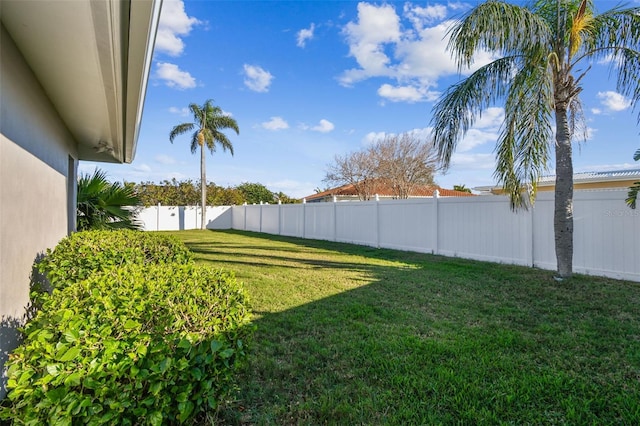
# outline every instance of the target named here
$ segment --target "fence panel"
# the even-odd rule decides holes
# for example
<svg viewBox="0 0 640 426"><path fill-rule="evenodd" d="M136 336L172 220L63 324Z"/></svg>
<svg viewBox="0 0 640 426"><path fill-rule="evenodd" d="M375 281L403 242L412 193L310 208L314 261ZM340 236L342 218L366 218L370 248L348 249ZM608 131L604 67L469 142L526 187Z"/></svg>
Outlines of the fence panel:
<svg viewBox="0 0 640 426"><path fill-rule="evenodd" d="M280 231L281 235L296 237L304 237L304 210L305 204L288 204L286 205L281 205L281 229Z"/></svg>
<svg viewBox="0 0 640 426"><path fill-rule="evenodd" d="M432 253L436 252L436 213L437 199L429 199L391 200L380 201L378 207L379 229L379 247L420 252Z"/></svg>
<svg viewBox="0 0 640 426"><path fill-rule="evenodd" d="M505 197L442 198L438 200L438 253L449 256L455 256L486 261L502 262L525 265L531 265L531 220L530 213L525 211L512 212Z"/></svg>
<svg viewBox="0 0 640 426"><path fill-rule="evenodd" d="M276 235L280 233L280 205L261 205L262 215L261 232L272 234L276 234Z"/></svg>
<svg viewBox="0 0 640 426"><path fill-rule="evenodd" d="M305 216L305 238L324 240L335 240L336 236L335 221L335 211L336 207L335 203L309 203L304 206Z"/></svg>
<svg viewBox="0 0 640 426"><path fill-rule="evenodd" d="M626 192L616 191L603 191L599 193L585 191L576 193L574 197L574 271L597 275L603 275L636 280L640 277L640 216L640 211L628 209L625 202Z"/></svg>
<svg viewBox="0 0 640 426"><path fill-rule="evenodd" d="M336 241L371 246L378 246L377 225L377 202L373 201L365 202L346 202L336 203Z"/></svg>
<svg viewBox="0 0 640 426"><path fill-rule="evenodd" d="M261 205L246 205L245 208L245 230L257 232L261 231Z"/></svg>

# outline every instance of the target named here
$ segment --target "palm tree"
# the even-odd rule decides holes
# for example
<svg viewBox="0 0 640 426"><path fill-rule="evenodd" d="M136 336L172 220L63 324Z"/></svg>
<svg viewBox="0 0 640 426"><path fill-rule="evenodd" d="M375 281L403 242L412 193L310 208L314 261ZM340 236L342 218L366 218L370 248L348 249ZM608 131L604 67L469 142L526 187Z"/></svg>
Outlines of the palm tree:
<svg viewBox="0 0 640 426"><path fill-rule="evenodd" d="M92 175L84 174L78 179L77 194L77 229L80 231L92 229L139 229L141 224L136 217L136 212L130 207L140 205L140 200L132 185L123 185L117 182L109 182L104 171L96 169Z"/></svg>
<svg viewBox="0 0 640 426"><path fill-rule="evenodd" d="M194 103L189 105L189 109L193 113L194 123L183 123L175 126L171 131L169 137L172 144L176 136L177 136L194 130L191 139L191 152L195 153L200 146L201 160L200 166L201 172L201 205L202 209L201 220L201 229L205 229L206 203L206 189L207 191L206 178L205 145L213 153L216 149L216 144L220 145L224 151L229 150L233 156L233 148L232 144L225 134L220 131L220 129L232 129L239 135L239 128L236 120L225 114L221 108L212 104L213 100L208 100L201 106Z"/></svg>
<svg viewBox="0 0 640 426"><path fill-rule="evenodd" d="M526 207L527 202L533 203L539 178L548 166L551 145L555 146L555 169L556 175L554 225L558 278L570 277L572 273L573 243L573 188L572 139L577 136L586 139L586 127L579 98L583 78L591 68L592 61L608 60L611 65L611 74L617 76L617 90L636 104L640 98L640 8L615 8L596 16L591 0L540 0L525 8L495 0L491 0L477 6L451 28L449 46L461 69L472 65L475 53L484 49L494 52L498 57L446 91L435 106L432 121L435 142L444 165L448 166L457 143L485 108L500 101L505 102L505 119L497 141L495 177L510 196L512 208Z"/></svg>

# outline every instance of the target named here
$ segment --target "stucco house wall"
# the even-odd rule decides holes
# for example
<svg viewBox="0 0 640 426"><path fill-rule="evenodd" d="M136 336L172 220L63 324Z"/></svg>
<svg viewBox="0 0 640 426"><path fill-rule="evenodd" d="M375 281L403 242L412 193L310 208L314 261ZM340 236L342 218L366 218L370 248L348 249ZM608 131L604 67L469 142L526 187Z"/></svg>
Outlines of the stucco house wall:
<svg viewBox="0 0 640 426"><path fill-rule="evenodd" d="M29 298L30 269L37 256L52 247L74 227L75 215L70 207L75 205L75 182L77 159L77 145L5 28L0 25L0 146L0 233L0 313L2 323L0 327L0 369L7 358L8 352L16 346L17 333L14 326L22 321ZM4 389L0 389L0 397L4 396Z"/></svg>

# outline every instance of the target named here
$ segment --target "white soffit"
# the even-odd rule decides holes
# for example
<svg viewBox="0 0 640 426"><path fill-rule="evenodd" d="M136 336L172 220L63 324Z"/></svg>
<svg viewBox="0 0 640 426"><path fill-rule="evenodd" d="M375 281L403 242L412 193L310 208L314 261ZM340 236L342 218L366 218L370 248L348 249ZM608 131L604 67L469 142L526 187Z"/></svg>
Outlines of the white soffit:
<svg viewBox="0 0 640 426"><path fill-rule="evenodd" d="M78 144L80 160L131 162L134 156L160 8L161 0L46 0L40 1L2 0L0 11L2 22L20 50Z"/></svg>

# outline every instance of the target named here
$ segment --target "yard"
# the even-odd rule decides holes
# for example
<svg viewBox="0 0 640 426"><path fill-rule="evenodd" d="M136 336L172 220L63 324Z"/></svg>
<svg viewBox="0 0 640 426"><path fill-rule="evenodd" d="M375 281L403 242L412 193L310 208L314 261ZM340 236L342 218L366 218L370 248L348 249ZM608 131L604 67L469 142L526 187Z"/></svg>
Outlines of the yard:
<svg viewBox="0 0 640 426"><path fill-rule="evenodd" d="M217 417L224 424L500 424L640 424L640 284L585 276L558 283L550 271L343 244L233 231L183 231L170 233L182 239L201 262L235 272L249 293L257 329L251 347L250 364L242 376L237 400Z"/></svg>

